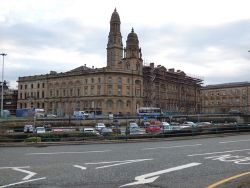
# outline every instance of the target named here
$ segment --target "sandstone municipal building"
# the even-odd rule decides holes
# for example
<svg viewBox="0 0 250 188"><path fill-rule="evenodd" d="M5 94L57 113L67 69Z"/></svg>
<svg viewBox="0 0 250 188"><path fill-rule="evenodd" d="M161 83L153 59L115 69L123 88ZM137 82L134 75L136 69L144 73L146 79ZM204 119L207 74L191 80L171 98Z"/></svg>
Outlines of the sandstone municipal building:
<svg viewBox="0 0 250 188"><path fill-rule="evenodd" d="M123 44L121 32L120 28L121 24L119 15L115 8L111 16L107 47L107 66L102 68L87 67L86 64L66 72L60 73L51 70L50 74L19 77L18 82L18 108L44 108L47 113L52 113L62 116L71 114L77 110L82 110L99 114L106 114L110 113L117 114L136 114L136 109L143 106L154 107L161 107L164 112L198 113L201 107L200 96L200 92L202 80L187 75L181 70L168 69L161 65L155 66L153 62L148 65L143 64L142 54L142 50L139 45L138 37L133 27L127 37L125 47Z"/></svg>

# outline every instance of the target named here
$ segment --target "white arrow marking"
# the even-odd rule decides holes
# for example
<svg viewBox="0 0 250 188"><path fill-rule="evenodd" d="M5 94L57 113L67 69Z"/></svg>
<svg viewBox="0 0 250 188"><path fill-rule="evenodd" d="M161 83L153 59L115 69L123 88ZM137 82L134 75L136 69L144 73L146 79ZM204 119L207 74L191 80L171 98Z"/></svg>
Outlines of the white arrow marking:
<svg viewBox="0 0 250 188"><path fill-rule="evenodd" d="M6 185L0 186L0 188L10 187L15 185L24 184L24 183L36 181L46 179L46 177L42 177L42 178L33 179L19 182L14 183Z"/></svg>
<svg viewBox="0 0 250 188"><path fill-rule="evenodd" d="M78 165L73 165L74 167L79 168L82 170L86 170L88 168Z"/></svg>
<svg viewBox="0 0 250 188"><path fill-rule="evenodd" d="M183 169L199 165L202 163L190 163L188 164L179 166L163 170L150 173L135 177L136 182L134 182L120 186L121 187L136 185L150 183L154 182L159 176L160 175L166 173Z"/></svg>
<svg viewBox="0 0 250 188"><path fill-rule="evenodd" d="M154 159L135 159L137 160L132 160L116 161L101 162L91 163L85 163L86 165L91 164L107 164L114 163L116 164L107 165L99 167L96 167L96 169L109 168L107 167L118 166L120 165L132 163L145 161L152 160Z"/></svg>
<svg viewBox="0 0 250 188"><path fill-rule="evenodd" d="M12 168L13 170L18 171L29 174L22 179L23 180L27 180L31 178L32 177L37 174L37 173L22 169L16 167Z"/></svg>

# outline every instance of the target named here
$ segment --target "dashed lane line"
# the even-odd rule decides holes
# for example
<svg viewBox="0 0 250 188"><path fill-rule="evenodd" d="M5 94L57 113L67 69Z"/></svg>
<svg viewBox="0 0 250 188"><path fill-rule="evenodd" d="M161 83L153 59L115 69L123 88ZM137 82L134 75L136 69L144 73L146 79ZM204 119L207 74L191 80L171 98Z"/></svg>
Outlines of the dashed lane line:
<svg viewBox="0 0 250 188"><path fill-rule="evenodd" d="M181 145L171 146L161 147L147 148L143 148L140 150L148 150L163 149L168 149L175 148L190 147L200 146L203 144L196 144L192 145Z"/></svg>
<svg viewBox="0 0 250 188"><path fill-rule="evenodd" d="M250 141L250 139L246 139L248 140L234 140L228 141L218 142L222 144L231 143L242 142L246 142Z"/></svg>
<svg viewBox="0 0 250 188"><path fill-rule="evenodd" d="M98 153L109 152L112 150L104 150L100 151L90 151L76 152L58 152L44 153L28 153L25 155L51 155L66 154L81 154L94 153Z"/></svg>

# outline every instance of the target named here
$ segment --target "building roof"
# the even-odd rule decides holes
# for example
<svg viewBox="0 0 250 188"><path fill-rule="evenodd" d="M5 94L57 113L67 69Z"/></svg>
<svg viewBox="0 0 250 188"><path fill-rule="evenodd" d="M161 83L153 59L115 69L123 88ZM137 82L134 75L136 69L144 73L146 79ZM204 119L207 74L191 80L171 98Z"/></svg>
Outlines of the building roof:
<svg viewBox="0 0 250 188"><path fill-rule="evenodd" d="M228 88L239 87L243 87L250 86L250 82L246 82L248 81L244 82L237 82L225 83L212 85L208 85L202 88L203 89L215 89Z"/></svg>

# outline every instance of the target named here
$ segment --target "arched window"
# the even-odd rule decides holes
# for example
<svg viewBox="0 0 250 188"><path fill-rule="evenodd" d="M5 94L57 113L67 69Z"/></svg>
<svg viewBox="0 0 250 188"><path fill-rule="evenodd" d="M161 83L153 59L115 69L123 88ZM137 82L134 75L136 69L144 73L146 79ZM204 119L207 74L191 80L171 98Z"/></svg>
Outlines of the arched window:
<svg viewBox="0 0 250 188"><path fill-rule="evenodd" d="M112 78L110 77L108 77L108 84L112 84Z"/></svg>
<svg viewBox="0 0 250 188"><path fill-rule="evenodd" d="M112 100L108 100L107 103L107 108L113 108L113 101Z"/></svg>
<svg viewBox="0 0 250 188"><path fill-rule="evenodd" d="M117 81L118 85L122 85L122 78L120 77L119 76Z"/></svg>
<svg viewBox="0 0 250 188"><path fill-rule="evenodd" d="M140 64L138 62L136 65L136 70L140 70Z"/></svg>
<svg viewBox="0 0 250 188"><path fill-rule="evenodd" d="M123 101L122 100L118 100L117 103L117 108L119 109L123 108Z"/></svg>
<svg viewBox="0 0 250 188"><path fill-rule="evenodd" d="M131 106L131 101L127 101L126 105L129 109Z"/></svg>
<svg viewBox="0 0 250 188"><path fill-rule="evenodd" d="M128 63L125 65L127 66L127 70L131 69L130 68L130 64Z"/></svg>

